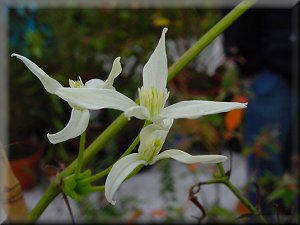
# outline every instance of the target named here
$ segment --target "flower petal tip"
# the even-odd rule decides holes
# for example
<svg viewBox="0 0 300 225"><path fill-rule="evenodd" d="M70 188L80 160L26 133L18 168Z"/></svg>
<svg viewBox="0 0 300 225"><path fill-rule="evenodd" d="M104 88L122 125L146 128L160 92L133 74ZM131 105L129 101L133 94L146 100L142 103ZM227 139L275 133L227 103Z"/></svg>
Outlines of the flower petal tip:
<svg viewBox="0 0 300 225"><path fill-rule="evenodd" d="M239 103L241 104L240 108L247 108L248 104L249 103Z"/></svg>
<svg viewBox="0 0 300 225"><path fill-rule="evenodd" d="M223 155L219 155L221 156L223 161L226 161L228 157Z"/></svg>
<svg viewBox="0 0 300 225"><path fill-rule="evenodd" d="M168 28L164 28L163 30L163 34L166 34L168 30Z"/></svg>
<svg viewBox="0 0 300 225"><path fill-rule="evenodd" d="M18 57L18 54L14 53L13 54L12 52L11 57Z"/></svg>
<svg viewBox="0 0 300 225"><path fill-rule="evenodd" d="M47 137L49 141L53 144L56 144L56 142L52 139L52 135L49 133L47 133Z"/></svg>
<svg viewBox="0 0 300 225"><path fill-rule="evenodd" d="M109 202L113 205L115 205L116 201L113 201L113 200Z"/></svg>

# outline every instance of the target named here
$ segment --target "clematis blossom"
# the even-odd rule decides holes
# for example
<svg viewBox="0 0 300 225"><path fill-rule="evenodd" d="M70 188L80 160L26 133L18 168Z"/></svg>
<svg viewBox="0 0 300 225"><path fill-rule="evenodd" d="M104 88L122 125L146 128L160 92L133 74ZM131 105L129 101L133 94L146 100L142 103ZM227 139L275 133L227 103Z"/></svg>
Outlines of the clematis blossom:
<svg viewBox="0 0 300 225"><path fill-rule="evenodd" d="M89 109L94 109L89 107L83 107L75 103L67 101L72 109L71 115L68 123L65 128L58 132L54 134L47 134L49 141L54 144L62 142L76 137L82 134L87 128L90 116ZM120 62L120 56L114 60L109 76L106 81L98 79L92 79L88 81L84 84L79 76L79 81L69 80L70 90L81 89L92 88L96 90L100 90L105 89L110 90L114 90L113 83L115 78L120 74L122 70ZM23 62L34 75L40 80L46 91L52 94L57 94L57 90L63 90L69 87L63 87L59 82L52 78L48 75L39 67L29 59L21 55L13 53L11 56L14 57L14 56L23 61Z"/></svg>
<svg viewBox="0 0 300 225"><path fill-rule="evenodd" d="M130 174L134 169L141 165L152 165L158 161L167 158L171 158L180 162L188 164L193 163L203 163L210 164L219 163L225 161L228 157L221 155L201 155L193 156L181 150L175 149L164 150L164 151L160 153L164 143L169 130L173 122L172 118L164 121L164 126L160 126L156 124L152 124L142 129L139 135L140 137L140 144L137 153L133 153L126 156L117 161L113 166L110 172L107 177L105 184L105 195L108 201L109 202L114 205L115 201L113 198L115 193L121 184Z"/></svg>
<svg viewBox="0 0 300 225"><path fill-rule="evenodd" d="M187 118L192 119L205 115L230 111L234 109L245 108L247 104L236 102L223 102L198 100L184 101L165 107L167 100L169 96L169 92L166 87L168 72L167 59L165 45L165 35L168 28L164 28L157 46L143 69L143 86L138 89L140 103L138 104L115 90L98 90L93 88L79 89L59 89L57 93L60 97L81 107L87 107L95 109L108 108L118 109L124 112L125 116L129 118L133 117L154 122L158 124L165 119L169 118L170 119Z"/></svg>

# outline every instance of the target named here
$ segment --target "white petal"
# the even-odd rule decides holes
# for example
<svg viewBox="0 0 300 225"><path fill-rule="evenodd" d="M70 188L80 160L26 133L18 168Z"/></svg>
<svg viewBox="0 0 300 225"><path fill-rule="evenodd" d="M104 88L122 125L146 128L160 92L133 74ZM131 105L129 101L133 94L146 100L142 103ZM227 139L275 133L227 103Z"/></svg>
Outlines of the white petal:
<svg viewBox="0 0 300 225"><path fill-rule="evenodd" d="M151 165L162 159L171 158L180 162L188 164L193 163L203 163L210 164L219 163L224 161L228 158L226 156L220 155L199 155L193 156L183 151L175 149L170 149L172 150L166 150L156 156L156 158L150 163Z"/></svg>
<svg viewBox="0 0 300 225"><path fill-rule="evenodd" d="M105 80L104 88L106 88L111 89L113 86L114 79L121 73L122 69L120 61L120 57L118 57L114 60L111 71L106 81Z"/></svg>
<svg viewBox="0 0 300 225"><path fill-rule="evenodd" d="M146 107L142 106L139 106L137 105L127 109L124 113L124 115L128 118L135 117L142 120L148 120L150 118L150 114L148 109Z"/></svg>
<svg viewBox="0 0 300 225"><path fill-rule="evenodd" d="M73 109L71 113L71 116L69 121L65 128L57 133L53 134L47 134L48 139L51 143L56 144L76 137L82 134L86 129L88 125L89 119L90 118L89 111L87 110L80 111L80 110Z"/></svg>
<svg viewBox="0 0 300 225"><path fill-rule="evenodd" d="M165 41L165 35L168 29L164 28L162 32L161 37L156 48L146 64L145 65L143 69L143 86L147 88L153 87L157 87L159 89L163 90L166 88L168 72L167 58L166 54Z"/></svg>
<svg viewBox="0 0 300 225"><path fill-rule="evenodd" d="M173 124L174 119L168 119L170 118L165 119L156 121L153 122L160 127L160 128L165 130L168 131L169 131L171 127Z"/></svg>
<svg viewBox="0 0 300 225"><path fill-rule="evenodd" d="M151 124L147 126L142 129L140 133L140 139L143 140L149 139L149 137L153 136L157 131L161 131L165 133L167 131L165 130L164 130L159 126L155 124ZM155 136L157 136L156 134ZM165 136L164 134L163 136Z"/></svg>
<svg viewBox="0 0 300 225"><path fill-rule="evenodd" d="M62 86L59 82L47 75L43 70L30 60L25 57L18 54L13 53L11 56L13 57L14 56L23 61L23 62L28 68L42 83L44 87L49 93L54 94L55 91Z"/></svg>
<svg viewBox="0 0 300 225"><path fill-rule="evenodd" d="M100 79L92 79L88 81L87 81L84 86L86 88L103 88L104 86L104 81Z"/></svg>
<svg viewBox="0 0 300 225"><path fill-rule="evenodd" d="M55 94L72 104L87 109L95 110L99 109L106 108L114 109L124 111L132 107L137 105L136 103L124 95L114 90L108 89L84 88L59 88Z"/></svg>
<svg viewBox="0 0 300 225"><path fill-rule="evenodd" d="M155 118L156 120L164 118L171 118L175 119L182 118L186 118L193 119L206 115L218 113L225 112L235 109L245 108L247 107L247 103L232 102L226 102L208 101L196 100L193 100L189 101L184 101L174 104L163 109L159 115Z"/></svg>
<svg viewBox="0 0 300 225"><path fill-rule="evenodd" d="M147 162L143 160L140 160L138 153L134 153L126 156L117 161L113 166L110 172L107 177L106 181L105 182L105 195L107 199L107 201L114 205L115 203L116 202L112 199L115 193L121 184L133 170L142 164L147 165Z"/></svg>
<svg viewBox="0 0 300 225"><path fill-rule="evenodd" d="M148 148L148 146L152 146L153 144L156 140L160 140L164 143L165 140L167 136L169 130L166 130L159 126L155 124L151 124L142 129L139 136L140 136L140 143L138 151L139 152L141 153L143 150Z"/></svg>

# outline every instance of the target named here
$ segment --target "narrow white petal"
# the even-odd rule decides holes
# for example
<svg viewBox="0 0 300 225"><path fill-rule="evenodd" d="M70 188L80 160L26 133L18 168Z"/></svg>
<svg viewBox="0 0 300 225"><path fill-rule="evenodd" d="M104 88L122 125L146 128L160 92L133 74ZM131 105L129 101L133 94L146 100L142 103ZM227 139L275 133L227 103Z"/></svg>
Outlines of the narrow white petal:
<svg viewBox="0 0 300 225"><path fill-rule="evenodd" d="M142 164L147 165L147 162L143 160L140 160L138 153L134 153L126 156L117 161L113 166L110 172L107 177L106 181L105 182L105 194L107 201L114 205L116 203L113 199L115 193L121 184L135 168Z"/></svg>
<svg viewBox="0 0 300 225"><path fill-rule="evenodd" d="M100 79L92 79L88 81L87 81L84 86L86 88L103 88L104 86L104 81Z"/></svg>
<svg viewBox="0 0 300 225"><path fill-rule="evenodd" d="M145 107L137 105L127 109L124 113L124 115L128 118L135 117L142 120L148 120L150 118L150 114L148 109Z"/></svg>
<svg viewBox="0 0 300 225"><path fill-rule="evenodd" d="M108 89L84 88L59 88L55 94L72 104L87 109L95 110L99 109L106 108L114 109L124 111L132 107L137 105L136 103L124 95L114 90Z"/></svg>
<svg viewBox="0 0 300 225"><path fill-rule="evenodd" d="M166 88L168 72L167 58L165 44L165 35L168 29L164 28L162 32L161 37L156 48L145 65L143 69L143 86L147 88L155 87L159 89L163 90Z"/></svg>
<svg viewBox="0 0 300 225"><path fill-rule="evenodd" d="M34 75L40 80L44 87L49 93L54 94L55 91L62 86L59 82L52 78L48 75L39 67L37 65L27 58L18 54L13 53L11 56L14 57L14 56L23 61L23 62Z"/></svg>
<svg viewBox="0 0 300 225"><path fill-rule="evenodd" d="M72 108L71 116L69 121L65 128L58 132L59 133L51 134L47 134L48 139L51 143L56 144L76 137L82 134L86 129L87 128L90 116L88 110L82 110L84 111L73 109Z"/></svg>
<svg viewBox="0 0 300 225"><path fill-rule="evenodd" d="M156 156L156 158L150 163L151 165L162 159L171 158L180 162L188 164L193 163L200 163L213 164L223 162L227 159L227 157L222 155L199 155L193 156L183 151L175 149L170 149L172 150L166 150Z"/></svg>
<svg viewBox="0 0 300 225"><path fill-rule="evenodd" d="M155 118L156 120L164 118L171 118L175 119L182 118L186 118L193 119L206 115L218 113L225 112L235 109L247 108L247 103L231 102L224 102L210 101L196 100L192 100L190 101L184 101L174 104L163 109L159 115Z"/></svg>
<svg viewBox="0 0 300 225"><path fill-rule="evenodd" d="M120 61L120 57L118 57L114 60L111 71L106 81L105 80L104 88L106 88L111 89L113 86L114 79L121 73L122 69Z"/></svg>

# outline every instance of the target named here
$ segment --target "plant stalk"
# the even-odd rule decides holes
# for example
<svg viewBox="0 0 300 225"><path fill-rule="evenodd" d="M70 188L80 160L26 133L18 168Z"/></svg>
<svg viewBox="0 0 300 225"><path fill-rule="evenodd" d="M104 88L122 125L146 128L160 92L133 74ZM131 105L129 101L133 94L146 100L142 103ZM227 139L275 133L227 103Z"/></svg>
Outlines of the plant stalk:
<svg viewBox="0 0 300 225"><path fill-rule="evenodd" d="M221 177L225 177L226 179L221 182L222 183L226 185L232 192L247 208L248 209L253 213L258 216L261 221L262 222L266 224L267 222L260 212L258 211L256 207L254 207L248 199L244 197L238 189L231 183L229 179L226 175L224 171L224 168L222 164L220 163L217 164L220 172ZM218 183L220 183L219 181Z"/></svg>
<svg viewBox="0 0 300 225"><path fill-rule="evenodd" d="M80 141L78 157L77 156L78 161L77 166L75 170L75 176L79 175L80 172L83 165L83 159L85 146L86 138L86 131L85 131L81 134L80 139Z"/></svg>
<svg viewBox="0 0 300 225"><path fill-rule="evenodd" d="M192 47L169 68L169 73L168 80L170 81L208 45L231 24L236 20L248 9L254 4L255 0L245 0L239 4L228 14L222 19L213 27ZM59 182L65 177L69 175L73 172L77 165L79 160L76 159L65 169L58 175L56 180L51 183L46 191L36 205L28 215L27 222L31 223L36 221L46 208L51 202L59 193L59 191L56 185ZM110 124L95 140L84 152L83 157L83 165L96 155L99 151L103 149L104 145L126 125L128 121L122 113L120 116L115 119L115 121Z"/></svg>
<svg viewBox="0 0 300 225"><path fill-rule="evenodd" d="M245 0L240 3L232 10L207 32L203 35L201 39L198 41L187 51L170 67L170 71L169 73L168 80L171 80L184 68L206 47L217 37L227 28L235 21L246 11L257 1L255 0Z"/></svg>

